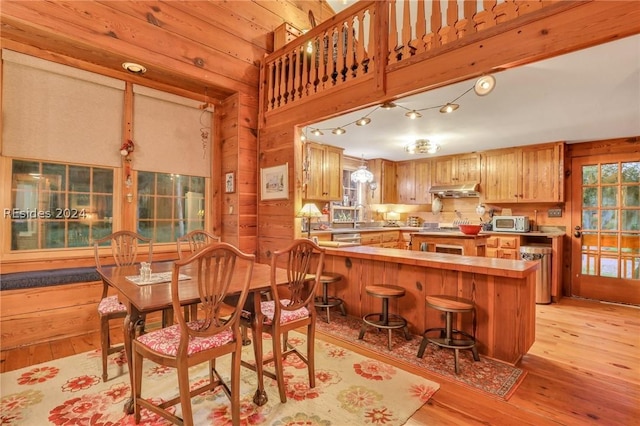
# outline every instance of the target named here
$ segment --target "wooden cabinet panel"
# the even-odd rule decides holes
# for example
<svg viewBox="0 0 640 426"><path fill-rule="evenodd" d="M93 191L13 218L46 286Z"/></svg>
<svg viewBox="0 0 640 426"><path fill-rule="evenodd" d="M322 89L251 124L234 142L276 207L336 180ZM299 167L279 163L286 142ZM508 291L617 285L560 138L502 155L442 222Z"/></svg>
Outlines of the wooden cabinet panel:
<svg viewBox="0 0 640 426"><path fill-rule="evenodd" d="M306 190L306 199L330 201L342 199L342 186L341 182L342 172L342 162L343 150L341 148L309 142L305 152L309 157L308 161L309 173L309 178Z"/></svg>
<svg viewBox="0 0 640 426"><path fill-rule="evenodd" d="M520 259L519 251L520 241L520 236L491 236L487 239L485 257L508 259L516 260Z"/></svg>
<svg viewBox="0 0 640 426"><path fill-rule="evenodd" d="M361 233L361 244L364 245L369 245L378 244L382 243L382 233L378 232L364 232L366 233Z"/></svg>
<svg viewBox="0 0 640 426"><path fill-rule="evenodd" d="M484 201L488 203L559 202L564 201L564 173L563 169L564 159L564 142L511 149L488 151L482 154L483 174L481 191L484 196Z"/></svg>
<svg viewBox="0 0 640 426"><path fill-rule="evenodd" d="M427 204L431 202L431 197L428 192L430 185L430 162L428 161L409 161L401 162L396 164L397 187L397 202L401 204Z"/></svg>
<svg viewBox="0 0 640 426"><path fill-rule="evenodd" d="M556 144L527 147L522 148L522 169L526 176L523 176L520 202L560 202L564 201L564 172L563 168L564 162L564 143L554 143Z"/></svg>
<svg viewBox="0 0 640 426"><path fill-rule="evenodd" d="M370 191L369 203L374 204L397 203L396 176L396 163L388 160L380 159L373 159L368 161L368 169L374 174L375 182L378 184L376 190Z"/></svg>
<svg viewBox="0 0 640 426"><path fill-rule="evenodd" d="M474 153L454 156L435 158L432 162L433 173L432 174L432 181L433 185L446 185L468 183L475 183L480 182L480 155Z"/></svg>

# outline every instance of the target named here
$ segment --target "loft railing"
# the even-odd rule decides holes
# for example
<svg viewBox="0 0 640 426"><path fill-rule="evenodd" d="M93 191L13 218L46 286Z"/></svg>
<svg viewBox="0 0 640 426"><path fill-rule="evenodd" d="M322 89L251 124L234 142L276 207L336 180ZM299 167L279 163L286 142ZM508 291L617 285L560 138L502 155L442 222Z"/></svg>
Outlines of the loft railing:
<svg viewBox="0 0 640 426"><path fill-rule="evenodd" d="M434 51L447 44L509 21L559 1L487 0L464 1L461 11L457 0L448 0L444 9L441 1L420 0L361 1L319 25L264 59L265 86L263 90L264 111L272 111L282 107L295 104L328 90L373 78L376 72L385 71L387 66L397 64L414 56Z"/></svg>

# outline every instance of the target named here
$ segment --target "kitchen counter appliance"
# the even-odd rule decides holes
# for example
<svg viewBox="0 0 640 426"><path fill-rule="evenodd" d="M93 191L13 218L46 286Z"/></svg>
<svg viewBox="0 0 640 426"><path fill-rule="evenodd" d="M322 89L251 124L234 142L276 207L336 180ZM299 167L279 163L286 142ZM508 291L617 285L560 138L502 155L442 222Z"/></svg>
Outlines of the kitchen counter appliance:
<svg viewBox="0 0 640 426"><path fill-rule="evenodd" d="M528 217L524 216L494 216L491 221L493 232L530 232L530 226Z"/></svg>

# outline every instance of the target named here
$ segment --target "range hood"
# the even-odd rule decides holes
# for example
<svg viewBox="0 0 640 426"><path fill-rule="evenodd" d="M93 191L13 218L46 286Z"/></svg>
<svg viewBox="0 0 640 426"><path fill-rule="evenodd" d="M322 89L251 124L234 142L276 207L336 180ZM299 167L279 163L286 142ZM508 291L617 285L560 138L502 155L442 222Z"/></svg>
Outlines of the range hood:
<svg viewBox="0 0 640 426"><path fill-rule="evenodd" d="M479 197L480 195L478 191L478 183L469 183L465 184L432 186L429 190L429 193L436 195L441 198L456 198Z"/></svg>

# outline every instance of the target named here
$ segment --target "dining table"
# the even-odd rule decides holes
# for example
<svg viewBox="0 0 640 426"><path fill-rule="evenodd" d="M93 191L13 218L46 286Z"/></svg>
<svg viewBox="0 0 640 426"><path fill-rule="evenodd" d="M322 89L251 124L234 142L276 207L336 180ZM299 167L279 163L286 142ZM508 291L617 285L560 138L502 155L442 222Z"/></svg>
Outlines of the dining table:
<svg viewBox="0 0 640 426"><path fill-rule="evenodd" d="M140 284L140 265L122 266L105 266L98 272L107 283L119 292L119 299L127 308L128 313L124 320L124 345L127 361L132 394L125 403L124 411L129 414L134 413L133 394L132 341L136 338L138 330L144 330L144 322L147 314L172 308L171 287L171 274L173 262L165 262L152 263L150 284ZM261 293L270 288L271 278L271 266L267 264L254 263L245 309L251 310L251 325L254 347L257 387L253 400L256 405L264 405L268 400L264 384L262 343L262 331L263 317L260 305L262 299ZM186 306L200 302L197 286L197 281L190 276L191 269L186 265L180 269L181 278L179 296L181 305ZM229 294L239 293L242 287L242 283L248 264L242 262L236 266L230 287ZM276 283L287 283L287 270L283 268L276 268Z"/></svg>

